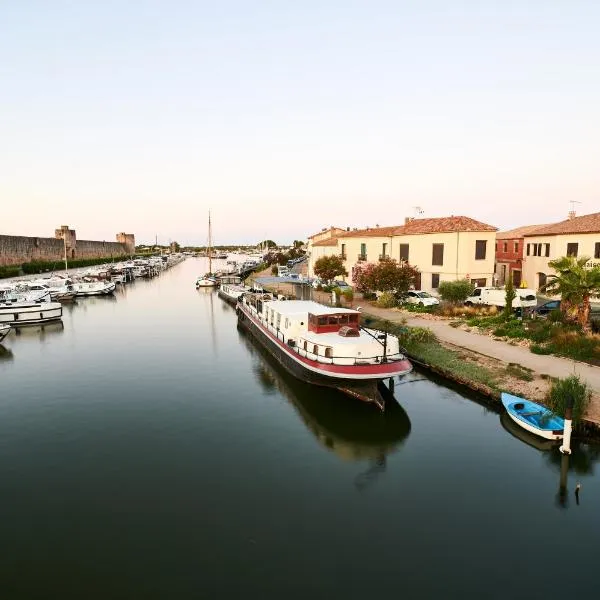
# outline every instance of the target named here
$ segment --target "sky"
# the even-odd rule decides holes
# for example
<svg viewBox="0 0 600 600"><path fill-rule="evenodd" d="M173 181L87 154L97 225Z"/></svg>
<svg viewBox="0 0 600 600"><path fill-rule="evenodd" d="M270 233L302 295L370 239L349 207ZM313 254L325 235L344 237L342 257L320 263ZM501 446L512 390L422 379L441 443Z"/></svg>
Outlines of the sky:
<svg viewBox="0 0 600 600"><path fill-rule="evenodd" d="M89 2L54 0L0 0L0 234L50 236L63 223L75 228L79 239L113 239L117 231L134 232L138 243L176 240L183 244L206 244L208 211L212 212L214 244L254 243L266 238L282 243L304 238L329 225L358 227L402 224L406 216L466 215L502 229L565 219L573 201L578 215L600 211L600 2L577 0L369 0L277 0L141 0Z"/></svg>

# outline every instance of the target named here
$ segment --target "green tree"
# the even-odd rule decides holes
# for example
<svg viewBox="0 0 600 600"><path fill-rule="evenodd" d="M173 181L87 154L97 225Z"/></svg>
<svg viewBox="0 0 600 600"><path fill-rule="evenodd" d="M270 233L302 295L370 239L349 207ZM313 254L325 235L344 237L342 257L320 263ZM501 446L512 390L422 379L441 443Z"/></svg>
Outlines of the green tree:
<svg viewBox="0 0 600 600"><path fill-rule="evenodd" d="M321 279L328 282L339 276L347 276L348 274L344 266L342 258L340 256L333 255L329 256L325 256L320 258L315 262L314 269L315 274Z"/></svg>
<svg viewBox="0 0 600 600"><path fill-rule="evenodd" d="M407 263L399 263L393 259L385 259L376 264L369 264L364 266L357 267L353 278L358 289L363 292L369 291L392 292L397 299L402 299L413 285L418 274L418 270Z"/></svg>
<svg viewBox="0 0 600 600"><path fill-rule="evenodd" d="M293 245L294 249L300 249L304 244L305 243L301 240L294 240Z"/></svg>
<svg viewBox="0 0 600 600"><path fill-rule="evenodd" d="M474 285L467 279L461 279L463 280L449 281L444 281L439 284L438 292L443 300L456 304L462 304L471 294L472 296Z"/></svg>
<svg viewBox="0 0 600 600"><path fill-rule="evenodd" d="M276 248L277 244L272 240L264 240L258 244L261 248Z"/></svg>
<svg viewBox="0 0 600 600"><path fill-rule="evenodd" d="M509 273L506 281L505 288L505 303L503 312L504 314L504 318L509 319L513 312L513 302L516 297L516 291L515 291L512 273Z"/></svg>
<svg viewBox="0 0 600 600"><path fill-rule="evenodd" d="M170 244L170 249L174 252L179 252L181 247L180 248L180 244L176 241L172 241Z"/></svg>
<svg viewBox="0 0 600 600"><path fill-rule="evenodd" d="M591 296L600 295L600 267L586 268L586 264L591 258L584 256L579 258L571 256L566 256L549 262L549 266L555 270L556 274L550 275L543 290L549 293L561 296L561 310L566 316L574 306L577 310L577 320L584 331L589 331L590 301Z"/></svg>

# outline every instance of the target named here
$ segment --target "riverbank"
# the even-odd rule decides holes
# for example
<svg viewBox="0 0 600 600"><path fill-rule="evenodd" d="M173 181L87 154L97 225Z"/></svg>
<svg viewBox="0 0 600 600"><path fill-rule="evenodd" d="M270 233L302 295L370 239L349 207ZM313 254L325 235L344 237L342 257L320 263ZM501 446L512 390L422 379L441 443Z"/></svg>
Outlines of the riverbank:
<svg viewBox="0 0 600 600"><path fill-rule="evenodd" d="M544 404L554 379L567 377L575 373L592 389L593 395L584 420L580 427L580 432L595 439L600 439L600 368L556 356L532 354L528 349L499 340L451 327L446 321L428 319L420 315L396 309L382 309L358 298L349 306L360 307L365 325L388 331L400 337L410 359L417 366L483 395L500 408L500 396L502 391L510 392ZM263 287L275 293L294 296L294 286L286 283L277 283ZM313 291L313 299L324 304L331 304L331 294ZM264 272L256 274L254 278L268 275Z"/></svg>

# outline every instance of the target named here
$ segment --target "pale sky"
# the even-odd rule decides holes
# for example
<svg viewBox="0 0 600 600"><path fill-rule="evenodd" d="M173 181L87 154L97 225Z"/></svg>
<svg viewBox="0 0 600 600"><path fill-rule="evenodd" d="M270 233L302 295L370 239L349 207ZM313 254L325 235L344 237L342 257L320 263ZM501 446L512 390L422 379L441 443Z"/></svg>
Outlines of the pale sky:
<svg viewBox="0 0 600 600"><path fill-rule="evenodd" d="M270 0L138 0L68 1L0 0L0 234L51 236L58 225L69 224L81 239L113 239L117 231L135 232L138 244L153 240L205 244L208 208L212 209L214 243L256 242L267 237L282 243L307 236L328 225L356 226L400 224L420 206L427 217L463 214L504 229L565 219L573 199L579 214L600 211L600 2L577 0L370 0Z"/></svg>

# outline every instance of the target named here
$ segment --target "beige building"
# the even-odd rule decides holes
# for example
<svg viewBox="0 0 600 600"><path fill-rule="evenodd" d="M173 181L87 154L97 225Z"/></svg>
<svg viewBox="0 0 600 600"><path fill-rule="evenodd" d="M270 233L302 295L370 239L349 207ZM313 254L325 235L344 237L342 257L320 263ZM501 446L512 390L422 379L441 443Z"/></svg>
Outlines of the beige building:
<svg viewBox="0 0 600 600"><path fill-rule="evenodd" d="M415 282L417 288L435 292L441 282L467 278L477 285L493 285L496 228L464 216L421 219L406 219L404 226L378 227L351 231L338 228L331 235L315 240L315 236L309 237L309 253L308 270L309 276L314 277L314 265L320 257L330 255L342 255L348 274L348 282L353 283L353 269L358 264L378 261L385 257L407 262L420 270L420 281Z"/></svg>
<svg viewBox="0 0 600 600"><path fill-rule="evenodd" d="M548 276L556 272L549 266L549 262L558 258L569 255L581 257L585 256L590 257L589 266L600 266L600 213L593 214L577 217L571 212L567 220L538 228L533 232L524 236L523 277L528 287L539 289L546 283Z"/></svg>

